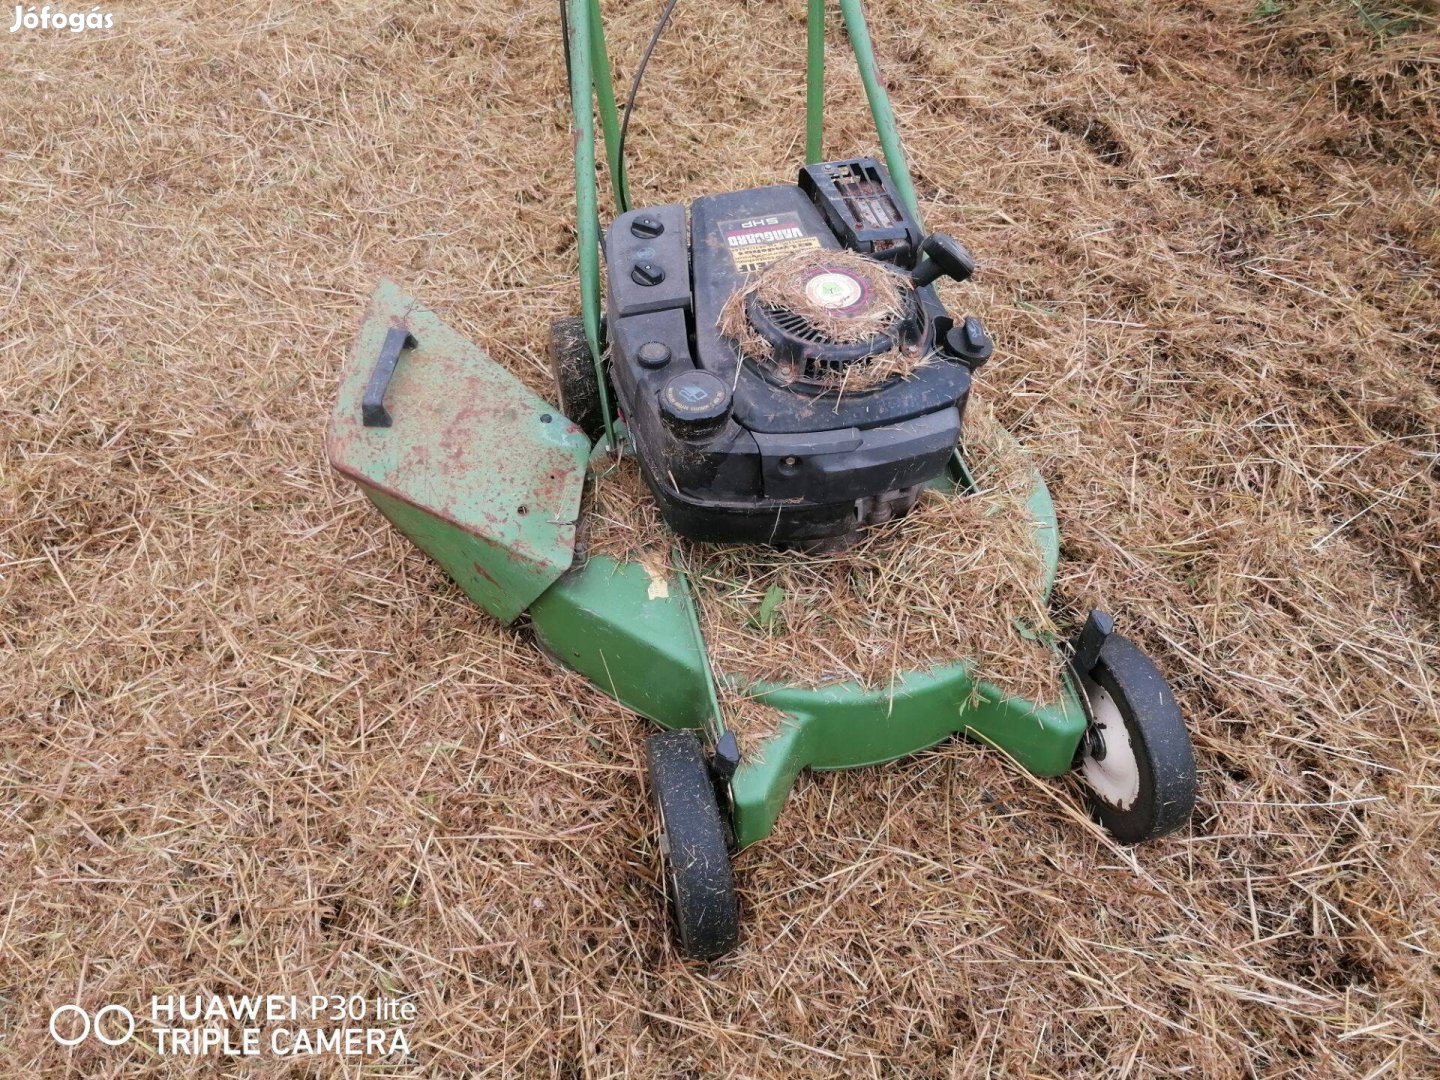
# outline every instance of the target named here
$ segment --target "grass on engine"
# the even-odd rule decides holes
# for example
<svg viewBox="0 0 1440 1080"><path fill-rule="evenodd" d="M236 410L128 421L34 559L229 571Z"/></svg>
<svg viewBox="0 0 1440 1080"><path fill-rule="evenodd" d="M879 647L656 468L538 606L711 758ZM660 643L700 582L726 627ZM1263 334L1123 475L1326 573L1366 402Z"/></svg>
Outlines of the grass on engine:
<svg viewBox="0 0 1440 1080"><path fill-rule="evenodd" d="M664 526L633 457L603 458L592 463L580 543L584 555L645 562L659 575L678 557L692 582L712 664L718 675L740 687L767 682L813 687L853 681L867 687L889 687L907 672L970 659L980 678L1009 694L1044 704L1059 699L1061 655L1040 643L1058 633L1044 599L1045 571L1039 524L1028 507L1033 477L1023 451L999 426L984 399L972 397L964 431L965 458L976 488L964 496L927 490L908 515L865 530L857 543L839 552L819 555L752 545L713 546L680 540ZM777 726L762 713L759 731L735 723L745 746Z"/></svg>
<svg viewBox="0 0 1440 1080"><path fill-rule="evenodd" d="M45 1029L51 1009L208 992L409 995L411 1060L372 1064L382 1076L1424 1077L1440 1073L1436 795L1440 787L1440 542L1436 21L1432 10L1345 2L868 4L874 38L909 148L926 224L961 237L982 269L946 301L984 318L998 345L976 388L1037 459L1061 515L1060 622L1102 603L1169 674L1196 739L1201 801L1190 829L1137 851L1119 850L1082 817L1077 782L1032 782L993 752L958 742L883 769L802 777L774 837L737 859L745 922L740 950L708 968L683 964L667 940L642 763L646 725L541 657L524 626L500 629L327 470L322 439L340 364L376 277L392 275L534 388L547 393L546 325L577 310L571 144L554 5L194 3L120 5L114 32L1 35L0 501L0 795L0 1073L19 1076L358 1076L357 1062L159 1059L140 1045L57 1047ZM636 197L660 202L791 180L803 154L803 3L683 5L652 63L630 133ZM835 155L876 151L859 81L833 25L826 148ZM631 74L656 8L607 2L617 73Z"/></svg>
<svg viewBox="0 0 1440 1080"><path fill-rule="evenodd" d="M788 255L754 274L728 297L716 325L722 334L733 342L741 357L757 364L773 360L774 347L752 324L746 309L752 298L771 309L784 309L800 317L810 330L833 342L852 343L871 340L886 332L904 311L911 291L908 281L898 270L868 257L843 250L824 249ZM807 381L832 389L837 400L845 395L873 389L890 380L909 377L932 358L924 350L907 351L895 335L889 348L874 352L864 360L836 369L823 369ZM861 314L846 316L808 297L805 284L813 273L837 269L864 283L871 299ZM769 366L785 383L806 378L803 364L787 360Z"/></svg>

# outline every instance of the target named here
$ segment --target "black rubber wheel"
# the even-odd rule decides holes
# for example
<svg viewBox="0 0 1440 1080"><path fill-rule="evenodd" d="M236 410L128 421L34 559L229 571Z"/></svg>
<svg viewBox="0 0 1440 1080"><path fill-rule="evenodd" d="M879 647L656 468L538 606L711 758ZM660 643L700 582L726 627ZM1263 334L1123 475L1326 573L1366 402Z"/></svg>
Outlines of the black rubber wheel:
<svg viewBox="0 0 1440 1080"><path fill-rule="evenodd" d="M602 404L582 316L560 318L551 324L547 347L547 352L558 394L557 404L561 412L580 427L593 442L599 439L604 431Z"/></svg>
<svg viewBox="0 0 1440 1080"><path fill-rule="evenodd" d="M1101 757L1087 735L1080 766L1091 789L1091 809L1097 820L1120 842L1134 845L1181 829L1191 817L1196 799L1196 768L1191 742L1174 695L1157 667L1132 641L1116 633L1106 639L1093 672L1080 681L1088 699L1093 723L1105 748Z"/></svg>
<svg viewBox="0 0 1440 1080"><path fill-rule="evenodd" d="M711 960L733 949L739 939L738 903L723 824L711 777L699 739L691 730L676 730L652 735L645 741L651 796L659 816L661 853L670 915L680 950L688 958Z"/></svg>

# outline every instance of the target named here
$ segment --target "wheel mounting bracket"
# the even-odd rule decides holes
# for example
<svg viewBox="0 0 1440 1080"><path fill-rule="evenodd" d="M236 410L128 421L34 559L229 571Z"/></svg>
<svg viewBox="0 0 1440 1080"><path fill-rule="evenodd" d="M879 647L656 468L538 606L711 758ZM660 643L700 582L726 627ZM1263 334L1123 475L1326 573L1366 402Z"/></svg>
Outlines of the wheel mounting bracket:
<svg viewBox="0 0 1440 1080"><path fill-rule="evenodd" d="M1105 760L1106 748L1103 730L1097 723L1084 688L1094 681L1093 675L1105 643L1114 631L1113 617L1098 609L1092 609L1081 629L1071 641L1071 655L1069 663L1087 719L1085 731L1075 751L1075 763L1077 767L1086 755L1096 762Z"/></svg>
<svg viewBox="0 0 1440 1080"><path fill-rule="evenodd" d="M1083 627L1072 641L1072 651L1070 664L1078 676L1089 677L1098 661L1105 642L1114 631L1114 622L1112 617L1098 609L1093 609L1089 614Z"/></svg>

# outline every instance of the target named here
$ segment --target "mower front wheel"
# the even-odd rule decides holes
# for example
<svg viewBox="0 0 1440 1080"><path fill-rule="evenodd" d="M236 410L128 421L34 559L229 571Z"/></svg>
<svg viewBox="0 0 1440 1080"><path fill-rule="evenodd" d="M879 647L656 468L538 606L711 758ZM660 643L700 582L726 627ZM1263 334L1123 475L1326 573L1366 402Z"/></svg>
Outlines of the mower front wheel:
<svg viewBox="0 0 1440 1080"><path fill-rule="evenodd" d="M680 951L689 959L711 960L735 948L739 932L738 904L724 827L714 785L699 739L689 730L672 730L652 735L645 741L651 796L660 823L659 843L669 910Z"/></svg>
<svg viewBox="0 0 1440 1080"><path fill-rule="evenodd" d="M1106 638L1093 671L1079 680L1088 702L1091 724L1082 747L1080 769L1091 789L1091 809L1096 818L1120 843L1135 844L1174 832L1188 823L1196 798L1196 767L1191 742L1174 695L1157 667L1132 641L1116 633Z"/></svg>
<svg viewBox="0 0 1440 1080"><path fill-rule="evenodd" d="M559 410L584 431L593 442L599 440L604 431L602 402L583 317L574 316L557 319L551 324L547 346L548 357L556 385Z"/></svg>

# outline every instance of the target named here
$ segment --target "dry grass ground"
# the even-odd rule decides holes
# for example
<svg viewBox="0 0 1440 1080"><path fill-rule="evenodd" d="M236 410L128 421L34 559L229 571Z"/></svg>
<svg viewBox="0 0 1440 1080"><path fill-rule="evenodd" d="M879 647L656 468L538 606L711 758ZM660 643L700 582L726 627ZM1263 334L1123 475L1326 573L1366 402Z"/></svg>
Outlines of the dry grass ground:
<svg viewBox="0 0 1440 1080"><path fill-rule="evenodd" d="M1027 781L995 755L958 743L886 769L803 778L774 838L739 857L747 933L737 954L706 969L684 965L666 941L640 770L643 725L473 608L325 467L322 434L340 360L374 278L392 273L537 389L547 321L576 307L562 64L551 3L180 3L116 3L114 31L0 37L0 657L0 1074L7 1076L362 1076L357 1062L160 1060L142 1046L58 1048L44 1031L49 1009L184 992L405 993L418 1004L411 1060L367 1065L363 1076L1433 1076L1440 1072L1437 880L1440 341L1436 19L1358 0L871 3L876 40L907 136L929 224L959 233L983 261L976 287L952 295L986 318L1000 345L982 384L1051 478L1063 530L1062 603L1105 602L1171 674L1197 739L1202 800L1189 831L1134 853L1117 850L1077 815L1073 785ZM801 154L801 2L683 4L652 66L632 142L637 190L666 200L786 178ZM836 154L875 149L852 64L834 64L828 146ZM610 2L618 70L628 76L657 5Z"/></svg>

